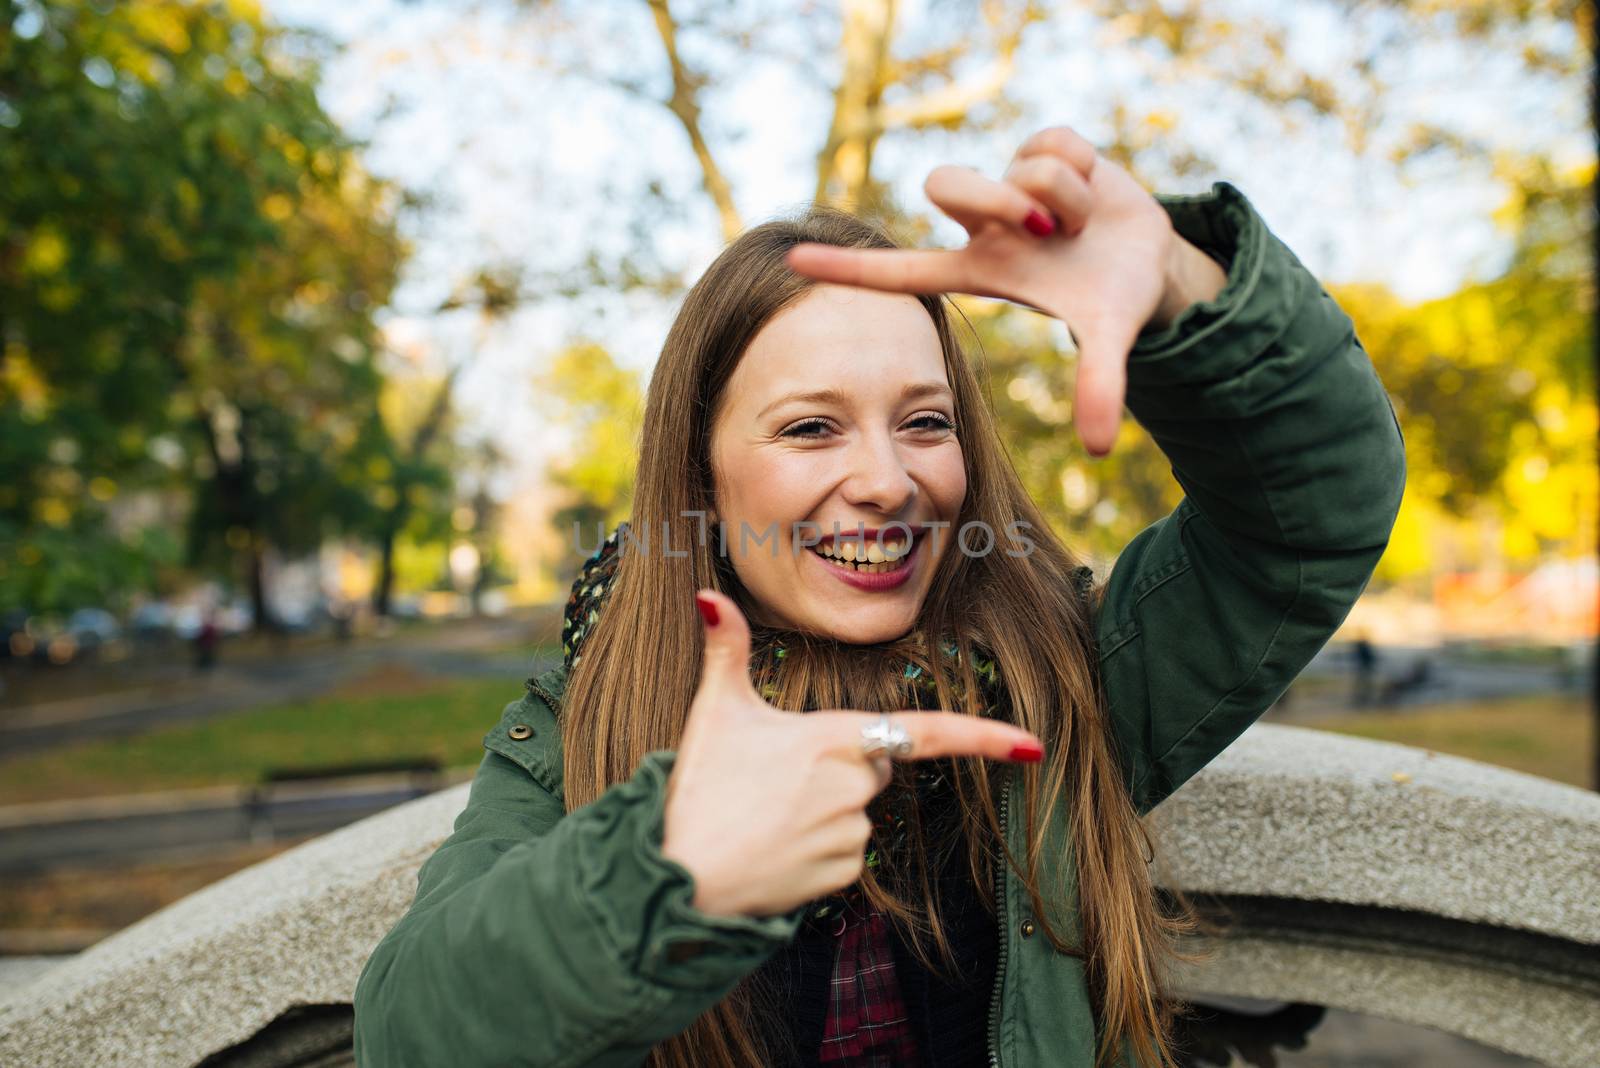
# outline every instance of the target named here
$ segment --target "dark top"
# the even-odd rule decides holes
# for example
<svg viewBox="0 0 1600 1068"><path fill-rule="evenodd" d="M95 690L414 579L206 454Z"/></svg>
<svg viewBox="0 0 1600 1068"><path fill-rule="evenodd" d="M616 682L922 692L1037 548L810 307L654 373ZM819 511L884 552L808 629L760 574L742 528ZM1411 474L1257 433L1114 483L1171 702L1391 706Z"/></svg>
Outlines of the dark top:
<svg viewBox="0 0 1600 1068"><path fill-rule="evenodd" d="M960 974L954 977L925 969L890 923L888 931L898 979L918 1044L928 1068L964 1068L984 1062L987 1050L988 1013L998 961L998 932L995 918L984 906L971 879L965 844L953 843L933 857L944 918ZM791 1056L776 1063L781 1068L808 1068L818 1065L837 942L828 919L806 919L793 941L769 958L758 971L759 981L774 991L780 1008L778 1019L768 1022L775 1057ZM948 820L954 811L954 798L938 791L924 800L925 819Z"/></svg>

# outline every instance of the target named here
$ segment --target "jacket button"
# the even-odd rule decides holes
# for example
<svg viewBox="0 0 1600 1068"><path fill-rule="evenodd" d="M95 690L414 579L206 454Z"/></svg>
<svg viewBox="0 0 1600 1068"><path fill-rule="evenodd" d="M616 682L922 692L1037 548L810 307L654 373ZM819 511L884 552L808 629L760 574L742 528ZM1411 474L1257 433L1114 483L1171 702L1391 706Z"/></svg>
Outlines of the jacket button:
<svg viewBox="0 0 1600 1068"><path fill-rule="evenodd" d="M512 740L524 740L532 736L533 732L532 728L525 724L517 724L509 728L508 735Z"/></svg>
<svg viewBox="0 0 1600 1068"><path fill-rule="evenodd" d="M1035 932L1035 922L1030 918L1026 918L1020 924L1019 929L1023 938L1030 938Z"/></svg>

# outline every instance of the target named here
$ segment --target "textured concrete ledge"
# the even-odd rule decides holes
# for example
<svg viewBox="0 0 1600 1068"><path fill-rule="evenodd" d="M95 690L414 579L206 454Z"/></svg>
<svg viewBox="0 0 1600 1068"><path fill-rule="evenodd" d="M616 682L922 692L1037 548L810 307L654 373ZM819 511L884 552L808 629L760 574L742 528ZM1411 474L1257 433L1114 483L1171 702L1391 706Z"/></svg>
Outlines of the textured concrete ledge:
<svg viewBox="0 0 1600 1068"><path fill-rule="evenodd" d="M1403 746L1287 726L1258 725L1153 813L1150 822L1162 852L1162 882L1195 892L1333 901L1407 910L1542 933L1600 946L1600 795L1500 768Z"/></svg>
<svg viewBox="0 0 1600 1068"><path fill-rule="evenodd" d="M294 1005L350 1002L358 974L373 946L410 905L418 867L450 831L455 815L464 807L469 786L463 785L403 805L307 843L225 879L153 915L54 968L0 1004L0 1065L71 1068L83 1066L188 1066L250 1037Z"/></svg>
<svg viewBox="0 0 1600 1068"><path fill-rule="evenodd" d="M1600 797L1522 775L1402 747L1280 726L1257 726L1153 815L1172 873L1187 890L1244 896L1342 902L1512 927L1582 944L1600 944ZM369 950L410 904L417 869L447 833L467 794L463 785L397 808L311 842L209 887L59 965L0 1004L0 1063L52 1068L134 1065L184 1066L243 1041L295 1006L348 1002ZM1358 951L1288 947L1245 937L1225 967L1206 972L1206 990L1301 999L1444 1028L1514 1049L1518 1028L1557 1027L1556 1021L1524 1012L1538 984L1512 987L1499 972L1478 984L1427 974L1421 962L1396 955L1380 969ZM1597 1010L1597 999L1578 990L1567 1009L1567 1033L1581 1038ZM1482 1021L1485 995L1498 999L1499 1031Z"/></svg>
<svg viewBox="0 0 1600 1068"><path fill-rule="evenodd" d="M1191 991L1259 998L1272 1001L1305 1001L1440 1030L1558 1068L1594 1068L1600 1044L1600 1003L1593 992L1477 966L1468 962L1395 955L1349 947L1285 942L1247 937L1225 941L1209 964L1186 973L1182 986Z"/></svg>

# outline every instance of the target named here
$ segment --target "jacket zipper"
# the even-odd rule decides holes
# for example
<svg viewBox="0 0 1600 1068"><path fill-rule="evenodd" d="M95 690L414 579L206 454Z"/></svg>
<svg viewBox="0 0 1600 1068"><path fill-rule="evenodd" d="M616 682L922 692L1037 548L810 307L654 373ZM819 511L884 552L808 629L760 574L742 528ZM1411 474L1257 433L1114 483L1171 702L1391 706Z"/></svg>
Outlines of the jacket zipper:
<svg viewBox="0 0 1600 1068"><path fill-rule="evenodd" d="M1006 881L1008 872L1003 849L996 865L996 909L999 926L998 956L989 1012L988 1041L988 1060L991 1068L1000 1068L999 1043L999 1013L1008 955L1008 922L1006 914ZM1000 832L1002 844L1007 845L1011 789L1016 769L1008 767L1000 811Z"/></svg>

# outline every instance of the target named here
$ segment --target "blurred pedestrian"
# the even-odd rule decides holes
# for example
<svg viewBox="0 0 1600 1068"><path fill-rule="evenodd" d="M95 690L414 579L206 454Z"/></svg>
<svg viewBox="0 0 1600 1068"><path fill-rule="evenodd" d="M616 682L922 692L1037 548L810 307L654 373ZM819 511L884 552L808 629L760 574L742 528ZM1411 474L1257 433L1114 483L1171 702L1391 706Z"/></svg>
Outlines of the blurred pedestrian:
<svg viewBox="0 0 1600 1068"><path fill-rule="evenodd" d="M214 612L207 611L201 625L194 638L195 666L198 671L207 672L213 669L216 665L220 640L220 629L217 624Z"/></svg>
<svg viewBox="0 0 1600 1068"><path fill-rule="evenodd" d="M1365 632L1361 632L1356 638L1353 649L1355 684L1352 701L1355 706L1362 707L1372 704L1374 699L1378 660L1376 649Z"/></svg>
<svg viewBox="0 0 1600 1068"><path fill-rule="evenodd" d="M353 634L354 625L355 607L353 603L341 598L334 601L329 610L335 638L341 643L349 641Z"/></svg>

